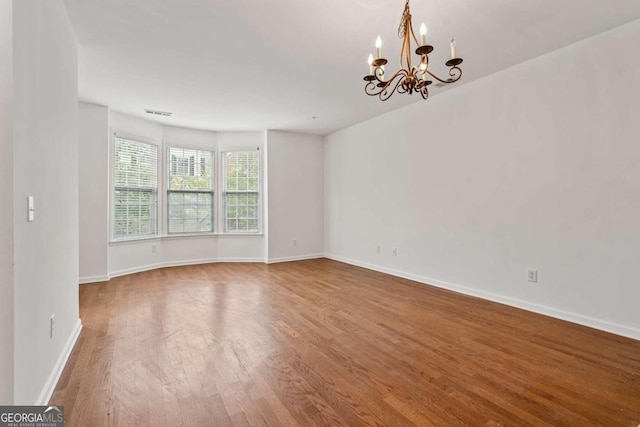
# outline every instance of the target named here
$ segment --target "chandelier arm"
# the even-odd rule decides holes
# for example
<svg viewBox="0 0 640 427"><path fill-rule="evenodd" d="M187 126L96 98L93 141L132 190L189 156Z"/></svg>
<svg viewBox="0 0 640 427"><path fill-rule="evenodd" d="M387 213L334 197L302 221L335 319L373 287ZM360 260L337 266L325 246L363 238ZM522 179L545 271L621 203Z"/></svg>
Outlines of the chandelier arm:
<svg viewBox="0 0 640 427"><path fill-rule="evenodd" d="M383 71L382 67L376 67L374 71L374 75L376 79L377 82L382 83L387 83L383 80L384 76L384 69Z"/></svg>
<svg viewBox="0 0 640 427"><path fill-rule="evenodd" d="M449 75L452 77L446 80L442 79L427 69L426 68L425 73L427 73L432 77L439 81L439 82L447 84L452 83L457 81L461 78L462 74L462 70L459 67L455 66L450 68Z"/></svg>
<svg viewBox="0 0 640 427"><path fill-rule="evenodd" d="M428 95L429 97L427 86L424 86L424 87L419 90L421 91L419 91L421 95L424 100L428 99Z"/></svg>
<svg viewBox="0 0 640 427"><path fill-rule="evenodd" d="M417 37L416 37L412 27L412 23L413 22L409 21L409 25L411 34L416 45L416 46L420 46L420 43L418 41Z"/></svg>
<svg viewBox="0 0 640 427"><path fill-rule="evenodd" d="M407 65L407 69L410 70L412 69L411 58L412 60L411 43L411 34L413 31L411 27L411 23L412 22L408 21L408 30L406 36L406 40L405 53Z"/></svg>
<svg viewBox="0 0 640 427"><path fill-rule="evenodd" d="M396 72L389 80L385 81L379 80L376 72L376 80L369 81L365 86L365 93L370 96L378 96L383 101L384 101L393 95L397 91L398 87L407 76L407 70L401 69ZM388 91L392 85L393 86L392 90ZM378 84L384 84L381 86ZM398 91L400 93L404 92Z"/></svg>
<svg viewBox="0 0 640 427"><path fill-rule="evenodd" d="M385 81L378 79L378 82L383 83L388 86L389 85L398 77L401 76L407 76L407 71L403 69L399 69L401 70L396 71L389 79Z"/></svg>
<svg viewBox="0 0 640 427"><path fill-rule="evenodd" d="M380 89L379 91L376 91L377 86L373 81L369 81L365 86L364 90L367 95L372 96L376 96L384 89Z"/></svg>
<svg viewBox="0 0 640 427"><path fill-rule="evenodd" d="M407 25L405 21L405 28L402 45L400 52L400 68L404 68L403 59L404 59L406 64L406 68L410 70L411 68L411 48L409 31L407 31Z"/></svg>
<svg viewBox="0 0 640 427"><path fill-rule="evenodd" d="M378 96L380 100L385 101L391 97L397 90L403 79L401 78L402 79L397 79L396 83L393 85L393 89L389 92L389 87L393 82L393 80L390 80L388 85L383 88L383 89ZM399 93L403 93L407 91L401 92L403 91L399 91ZM400 73L396 73L396 78L399 74Z"/></svg>

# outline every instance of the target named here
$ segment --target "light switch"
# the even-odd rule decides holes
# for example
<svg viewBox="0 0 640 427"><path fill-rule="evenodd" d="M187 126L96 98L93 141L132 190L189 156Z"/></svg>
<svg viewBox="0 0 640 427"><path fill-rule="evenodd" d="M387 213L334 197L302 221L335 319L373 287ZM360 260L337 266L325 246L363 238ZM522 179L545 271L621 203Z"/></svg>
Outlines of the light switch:
<svg viewBox="0 0 640 427"><path fill-rule="evenodd" d="M28 222L30 222L34 221L35 217L34 198L33 196L28 196Z"/></svg>

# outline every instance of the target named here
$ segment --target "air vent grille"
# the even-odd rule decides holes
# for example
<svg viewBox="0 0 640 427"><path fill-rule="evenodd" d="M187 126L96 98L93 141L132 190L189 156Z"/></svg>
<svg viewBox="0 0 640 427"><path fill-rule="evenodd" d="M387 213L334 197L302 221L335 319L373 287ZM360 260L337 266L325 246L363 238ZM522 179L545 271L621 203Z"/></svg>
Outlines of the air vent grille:
<svg viewBox="0 0 640 427"><path fill-rule="evenodd" d="M145 109L145 112L148 114L161 116L168 117L172 116L173 113L169 112L159 111L157 110Z"/></svg>

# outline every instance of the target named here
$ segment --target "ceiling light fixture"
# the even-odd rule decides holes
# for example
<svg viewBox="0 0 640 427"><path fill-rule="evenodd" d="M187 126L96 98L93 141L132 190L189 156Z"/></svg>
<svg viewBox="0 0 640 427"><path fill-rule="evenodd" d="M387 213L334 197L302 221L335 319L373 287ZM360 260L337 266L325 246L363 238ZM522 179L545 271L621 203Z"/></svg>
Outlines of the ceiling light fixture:
<svg viewBox="0 0 640 427"><path fill-rule="evenodd" d="M448 79L443 79L430 72L428 55L434 50L433 46L427 44L426 38L427 34L427 28L423 22L420 28L421 41L419 44L412 27L412 17L410 11L409 0L407 0L405 6L398 32L398 36L403 40L400 56L400 69L393 74L390 79L386 80L384 67L388 61L381 55L382 42L381 37L377 37L376 41L377 59L371 53L368 58L369 74L364 77L365 82L365 94L372 96L378 96L380 100L385 101L391 97L395 92L412 94L417 91L424 99L428 98L428 86L433 83L430 77L442 83L447 84L458 81L462 75L462 71L458 66L464 61L456 56L456 42L453 36L451 40L451 59L446 62L446 66L450 67ZM415 53L420 57L417 66L412 66L411 38L417 46Z"/></svg>

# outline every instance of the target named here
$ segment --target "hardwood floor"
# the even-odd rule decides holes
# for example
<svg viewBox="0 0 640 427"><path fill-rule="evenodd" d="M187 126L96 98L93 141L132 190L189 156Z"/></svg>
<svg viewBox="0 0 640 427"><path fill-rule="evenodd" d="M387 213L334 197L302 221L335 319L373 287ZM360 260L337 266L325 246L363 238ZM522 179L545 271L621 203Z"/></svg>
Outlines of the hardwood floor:
<svg viewBox="0 0 640 427"><path fill-rule="evenodd" d="M118 278L106 283L80 286L81 318L85 326L50 403L64 405L68 426L236 426L378 425L391 426L470 425L637 426L640 422L640 342L512 308L325 259L280 264L218 264L169 268Z"/></svg>

